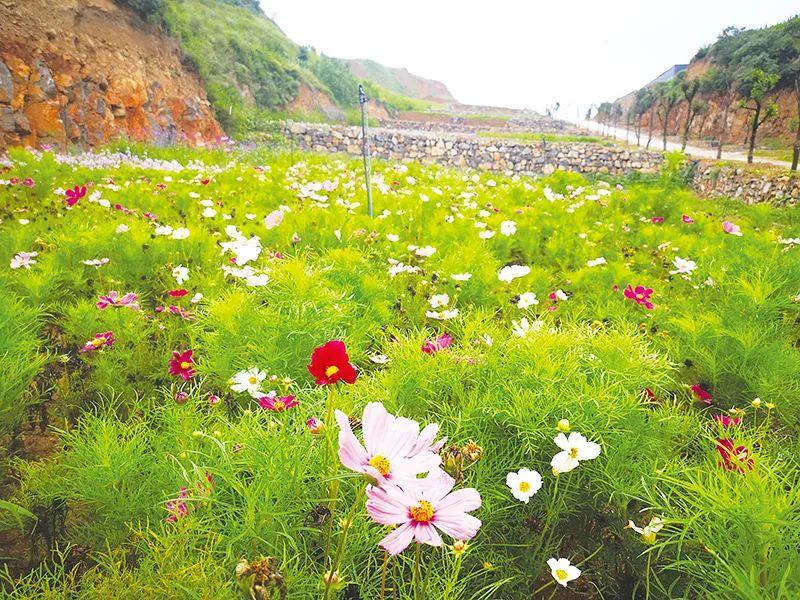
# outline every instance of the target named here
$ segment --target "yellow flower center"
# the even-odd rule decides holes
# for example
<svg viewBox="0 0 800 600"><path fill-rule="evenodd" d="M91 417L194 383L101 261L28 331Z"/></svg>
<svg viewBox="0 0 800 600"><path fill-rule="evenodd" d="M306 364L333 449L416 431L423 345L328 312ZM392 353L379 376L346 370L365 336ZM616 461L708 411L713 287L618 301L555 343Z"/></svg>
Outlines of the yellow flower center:
<svg viewBox="0 0 800 600"><path fill-rule="evenodd" d="M531 488L531 486L529 482L525 481L519 483L519 490L524 493L527 493Z"/></svg>
<svg viewBox="0 0 800 600"><path fill-rule="evenodd" d="M327 377L331 377L337 373L339 372L339 368L335 365L331 365L325 370L325 374Z"/></svg>
<svg viewBox="0 0 800 600"><path fill-rule="evenodd" d="M421 500L417 506L410 508L409 513L412 519L417 522L430 522L433 518L435 510L429 501Z"/></svg>
<svg viewBox="0 0 800 600"><path fill-rule="evenodd" d="M555 575L558 580L565 580L569 577L566 571L562 569L558 569L555 571Z"/></svg>
<svg viewBox="0 0 800 600"><path fill-rule="evenodd" d="M190 368L191 367L191 363L184 361L180 363L180 365L181 369L186 370Z"/></svg>
<svg viewBox="0 0 800 600"><path fill-rule="evenodd" d="M104 341L103 339L98 338L91 340L91 345L95 347L98 347L102 345Z"/></svg>
<svg viewBox="0 0 800 600"><path fill-rule="evenodd" d="M384 477L385 477L390 473L391 467L389 460L384 457L380 455L376 455L369 460L369 464L373 467Z"/></svg>
<svg viewBox="0 0 800 600"><path fill-rule="evenodd" d="M251 385L255 385L257 382L258 381L256 377L254 376L250 376L248 380L249 384Z"/></svg>
<svg viewBox="0 0 800 600"><path fill-rule="evenodd" d="M643 540L647 543L651 544L655 542L656 540L656 533L649 531L645 530L643 534L642 535Z"/></svg>
<svg viewBox="0 0 800 600"><path fill-rule="evenodd" d="M574 447L569 450L569 456L574 459L578 457L579 449L576 447Z"/></svg>
<svg viewBox="0 0 800 600"><path fill-rule="evenodd" d="M286 407L284 402L280 400L278 400L273 403L273 406L274 410L278 411L282 410Z"/></svg>

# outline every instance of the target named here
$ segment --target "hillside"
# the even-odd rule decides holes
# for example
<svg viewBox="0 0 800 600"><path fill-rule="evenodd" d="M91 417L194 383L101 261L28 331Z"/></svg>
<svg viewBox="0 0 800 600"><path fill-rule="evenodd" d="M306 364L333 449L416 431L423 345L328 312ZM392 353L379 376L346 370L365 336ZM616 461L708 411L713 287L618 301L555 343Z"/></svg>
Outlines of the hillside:
<svg viewBox="0 0 800 600"><path fill-rule="evenodd" d="M395 68L387 67L369 59L351 59L346 62L354 76L359 79L370 80L394 92L417 99L440 103L458 103L445 84L438 81L424 78L413 74L404 68Z"/></svg>
<svg viewBox="0 0 800 600"><path fill-rule="evenodd" d="M79 3L66 0L26 0L22 2L5 3L0 21L0 149L10 145L56 144L63 147L73 144L84 146L101 144L116 137L170 141L179 139L192 143L216 140L222 133L213 115L200 79L182 65L180 49L175 43L144 23L130 11L108 0L85 0Z"/></svg>
<svg viewBox="0 0 800 600"><path fill-rule="evenodd" d="M715 42L701 49L692 59L686 71L673 81L650 85L606 104L607 111L615 105L619 106L617 118L621 124L629 115L633 124L639 119L645 132L653 119L655 131L660 131L661 124L654 107L659 92L675 93L679 100L667 119L667 134L681 134L688 116L689 104L682 92L682 88L698 87L693 103L698 110L689 130L690 138L716 141L722 139L729 144L746 144L750 131L750 119L752 112L742 107L754 89L754 82L760 74L772 77L764 95L763 107L774 106L774 116L767 118L758 130L757 140L768 147L787 148L794 139L797 130L798 100L795 88L795 79L800 67L800 15L779 24L759 29L726 28Z"/></svg>

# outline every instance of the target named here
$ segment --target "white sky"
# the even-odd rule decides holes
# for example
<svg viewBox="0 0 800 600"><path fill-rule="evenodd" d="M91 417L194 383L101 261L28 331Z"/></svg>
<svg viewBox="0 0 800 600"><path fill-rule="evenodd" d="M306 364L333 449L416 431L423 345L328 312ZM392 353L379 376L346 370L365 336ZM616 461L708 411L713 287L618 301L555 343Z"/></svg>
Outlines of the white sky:
<svg viewBox="0 0 800 600"><path fill-rule="evenodd" d="M657 3L652 0L568 0L532 1L494 0L490 2L473 0L260 0L263 8L296 43L309 45L326 54L342 58L370 58L388 66L403 66L413 73L444 82L458 100L464 103L529 108L541 111L558 100L573 117L579 105L583 113L591 102L616 99L648 82L673 64L687 62L701 46L712 42L727 25L755 28L782 21L800 12L798 0L673 0Z"/></svg>

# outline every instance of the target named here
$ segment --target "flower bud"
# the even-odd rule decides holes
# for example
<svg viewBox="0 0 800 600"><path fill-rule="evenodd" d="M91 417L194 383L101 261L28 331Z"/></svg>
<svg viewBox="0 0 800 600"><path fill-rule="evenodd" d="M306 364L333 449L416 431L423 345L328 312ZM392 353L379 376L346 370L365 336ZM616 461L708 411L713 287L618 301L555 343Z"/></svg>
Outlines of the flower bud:
<svg viewBox="0 0 800 600"><path fill-rule="evenodd" d="M570 423L568 419L562 419L558 421L557 426L558 431L565 433L568 433L570 430Z"/></svg>

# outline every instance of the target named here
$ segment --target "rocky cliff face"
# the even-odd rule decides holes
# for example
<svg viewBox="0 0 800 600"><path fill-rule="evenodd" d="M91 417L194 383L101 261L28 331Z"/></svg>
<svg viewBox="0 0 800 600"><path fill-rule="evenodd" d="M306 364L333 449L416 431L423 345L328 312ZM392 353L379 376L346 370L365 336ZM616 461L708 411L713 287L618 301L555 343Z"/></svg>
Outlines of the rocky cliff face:
<svg viewBox="0 0 800 600"><path fill-rule="evenodd" d="M120 136L138 140L182 141L193 144L215 141L223 134L213 115L201 82L182 65L180 52L175 42L148 27L130 12L119 7L110 0L0 0L3 15L0 21L0 149L13 145L37 146L45 143L65 147L71 145L94 146Z"/></svg>
<svg viewBox="0 0 800 600"><path fill-rule="evenodd" d="M371 80L393 91L415 98L432 102L447 103L457 103L446 85L439 81L427 79L411 73L407 69L386 67L369 59L352 59L345 61L356 78Z"/></svg>

